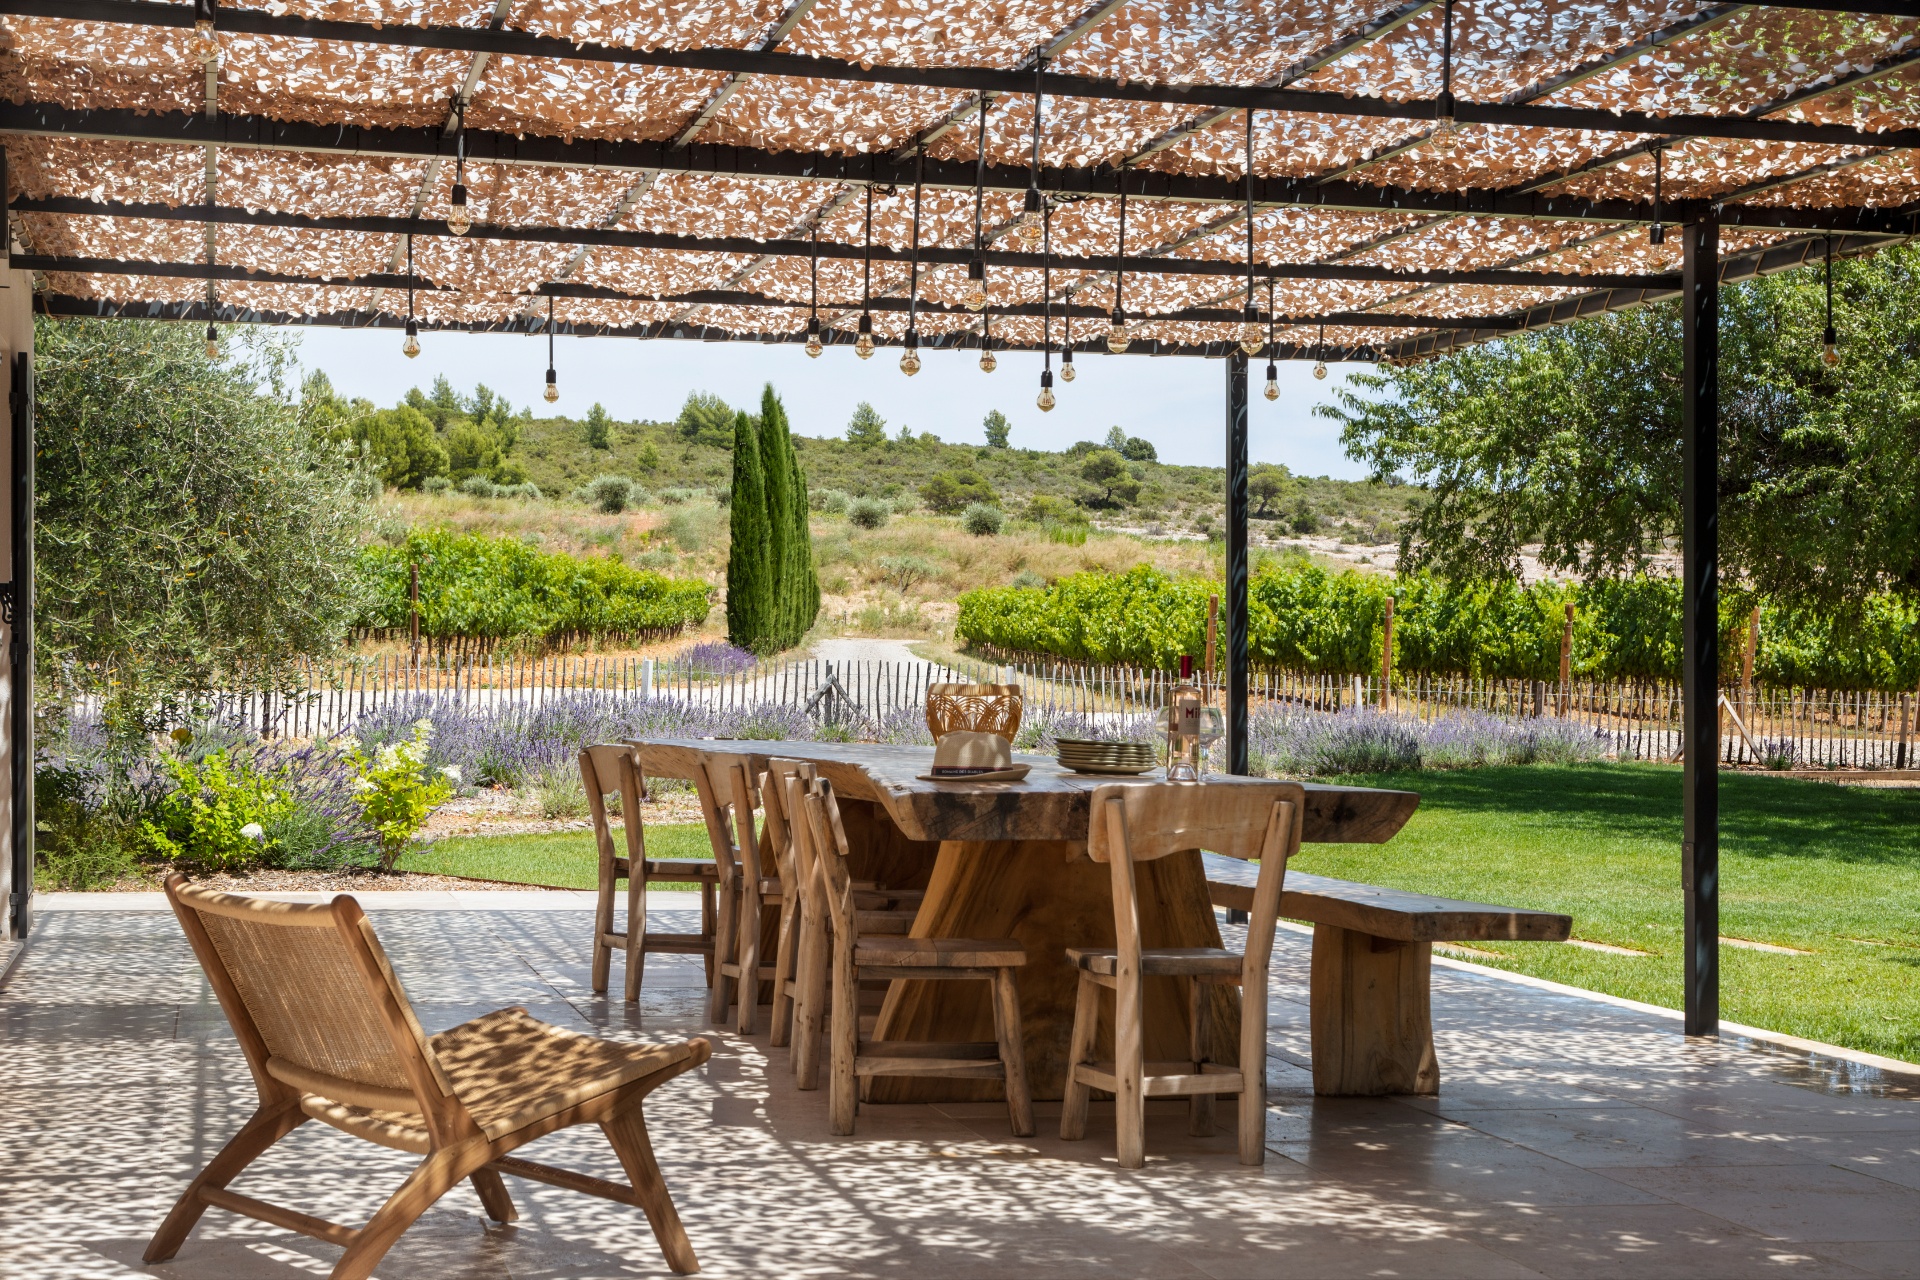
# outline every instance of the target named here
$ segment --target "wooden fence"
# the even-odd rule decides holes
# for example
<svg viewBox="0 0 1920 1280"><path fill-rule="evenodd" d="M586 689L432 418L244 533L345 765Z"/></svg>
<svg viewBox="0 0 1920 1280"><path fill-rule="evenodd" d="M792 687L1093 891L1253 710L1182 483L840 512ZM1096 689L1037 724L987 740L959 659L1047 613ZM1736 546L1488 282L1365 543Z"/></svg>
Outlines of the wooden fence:
<svg viewBox="0 0 1920 1280"><path fill-rule="evenodd" d="M222 693L210 701L212 715L274 735L309 737L341 731L363 717L420 696L452 698L473 709L540 705L564 697L603 696L663 699L715 710L760 706L799 707L818 717L869 723L924 707L927 685L940 680L1020 682L1030 716L1073 714L1104 720L1152 714L1162 706L1177 676L1147 669L1054 661L848 662L811 661L760 665L729 673L696 670L664 661L586 656L422 658L388 654L324 665L307 663L282 674L274 691ZM1396 675L1384 698L1379 678L1260 670L1250 680L1253 713L1329 714L1366 707L1426 721L1463 713L1564 719L1606 737L1610 751L1623 759L1669 759L1680 751L1681 688L1667 682L1542 682ZM1912 694L1733 687L1723 690L1722 753L1727 764L1808 768L1920 768L1912 745L1920 720ZM1218 698L1222 696L1220 674L1195 677Z"/></svg>

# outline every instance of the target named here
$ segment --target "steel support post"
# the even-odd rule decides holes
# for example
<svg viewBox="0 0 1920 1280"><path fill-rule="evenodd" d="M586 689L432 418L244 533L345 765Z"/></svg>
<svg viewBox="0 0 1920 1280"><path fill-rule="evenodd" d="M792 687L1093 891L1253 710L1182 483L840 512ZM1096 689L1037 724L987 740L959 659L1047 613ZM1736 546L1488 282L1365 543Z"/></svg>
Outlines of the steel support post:
<svg viewBox="0 0 1920 1280"><path fill-rule="evenodd" d="M1226 360L1226 462L1225 529L1226 547L1225 602L1227 621L1226 683L1227 772L1243 775L1249 772L1248 729L1249 665L1248 453L1249 359L1237 350Z"/></svg>
<svg viewBox="0 0 1920 1280"><path fill-rule="evenodd" d="M12 901L8 903L6 930L15 939L26 937L31 927L35 829L34 782L34 506L35 502L33 358L28 351L14 355L10 400L11 458L11 576L9 664L11 723L11 771Z"/></svg>
<svg viewBox="0 0 1920 1280"><path fill-rule="evenodd" d="M1717 305L1719 242L1717 222L1705 220L1684 227L1682 315L1683 375L1681 426L1683 463L1683 826L1682 871L1685 921L1684 1028L1687 1035L1717 1036L1719 1023L1718 782L1719 733L1718 538L1718 378Z"/></svg>

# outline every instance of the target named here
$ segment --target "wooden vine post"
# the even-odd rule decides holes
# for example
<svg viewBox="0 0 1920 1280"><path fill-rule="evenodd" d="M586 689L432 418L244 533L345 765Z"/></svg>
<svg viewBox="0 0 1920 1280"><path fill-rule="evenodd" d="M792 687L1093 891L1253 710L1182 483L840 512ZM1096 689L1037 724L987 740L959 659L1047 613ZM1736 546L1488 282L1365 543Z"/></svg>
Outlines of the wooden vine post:
<svg viewBox="0 0 1920 1280"><path fill-rule="evenodd" d="M416 664L419 659L420 637L419 606L419 563L415 562L410 565L409 597L410 601L410 646L413 660Z"/></svg>
<svg viewBox="0 0 1920 1280"><path fill-rule="evenodd" d="M1393 699L1391 683L1391 674L1393 663L1393 635L1395 599L1389 594L1385 599L1385 610L1383 622L1383 642L1381 672L1380 705L1383 711L1393 711Z"/></svg>
<svg viewBox="0 0 1920 1280"><path fill-rule="evenodd" d="M1211 695L1216 661L1216 649L1219 603L1218 594L1209 597L1205 653L1205 684Z"/></svg>
<svg viewBox="0 0 1920 1280"><path fill-rule="evenodd" d="M1569 714L1571 705L1571 650L1574 624L1575 606L1571 601L1565 605L1565 614L1559 654L1560 714L1563 718Z"/></svg>

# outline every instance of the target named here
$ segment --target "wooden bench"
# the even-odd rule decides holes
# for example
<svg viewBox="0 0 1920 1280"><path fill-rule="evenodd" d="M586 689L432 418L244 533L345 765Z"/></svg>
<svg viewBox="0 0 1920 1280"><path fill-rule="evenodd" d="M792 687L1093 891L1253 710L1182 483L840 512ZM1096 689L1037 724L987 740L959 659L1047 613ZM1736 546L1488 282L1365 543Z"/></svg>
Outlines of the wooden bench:
<svg viewBox="0 0 1920 1280"><path fill-rule="evenodd" d="M1431 942L1500 940L1566 941L1573 921L1568 915L1435 897L1288 870L1279 915L1314 924L1310 985L1310 1022L1315 1093L1325 1095L1437 1094L1439 1071L1432 1039L1430 1004ZM1213 854L1203 855L1213 905L1240 912L1250 909L1258 866Z"/></svg>

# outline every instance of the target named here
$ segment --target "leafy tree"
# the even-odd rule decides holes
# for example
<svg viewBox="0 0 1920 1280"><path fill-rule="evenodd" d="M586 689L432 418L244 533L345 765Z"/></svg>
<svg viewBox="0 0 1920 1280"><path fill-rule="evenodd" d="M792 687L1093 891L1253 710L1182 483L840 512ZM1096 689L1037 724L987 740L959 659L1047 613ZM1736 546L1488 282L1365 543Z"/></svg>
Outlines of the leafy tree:
<svg viewBox="0 0 1920 1280"><path fill-rule="evenodd" d="M682 438L691 444L702 444L724 449L732 446L737 439L736 414L716 395L700 392L689 394L678 415L675 427Z"/></svg>
<svg viewBox="0 0 1920 1280"><path fill-rule="evenodd" d="M1120 426L1114 425L1110 429L1104 441L1104 446L1113 451L1123 453L1128 439L1126 434Z"/></svg>
<svg viewBox="0 0 1920 1280"><path fill-rule="evenodd" d="M640 470L651 472L656 470L660 467L662 460L659 450L652 441L648 440L643 443L636 456L636 464Z"/></svg>
<svg viewBox="0 0 1920 1280"><path fill-rule="evenodd" d="M371 411L350 424L342 436L364 447L366 454L384 483L400 489L420 489L428 477L449 475L450 455L436 438L430 421L416 409L403 405L395 409Z"/></svg>
<svg viewBox="0 0 1920 1280"><path fill-rule="evenodd" d="M1416 366L1356 375L1321 412L1341 422L1349 455L1367 461L1377 478L1403 474L1429 486L1432 498L1402 530L1403 564L1468 578L1511 575L1522 546L1538 542L1545 565L1590 578L1628 574L1644 566L1678 531L1682 492L1679 438L1682 360L1678 306L1659 305L1521 336ZM1818 271L1787 273L1720 290L1721 459L1718 476L1722 570L1783 603L1855 609L1876 589L1920 597L1920 367L1920 251L1904 246L1835 267L1835 325L1842 337L1837 368L1821 362L1825 301Z"/></svg>
<svg viewBox="0 0 1920 1280"><path fill-rule="evenodd" d="M1080 469L1080 475L1098 490L1096 500L1100 505L1115 506L1124 505L1138 495L1140 484L1132 476L1123 457L1115 451L1103 448L1094 450L1085 456Z"/></svg>
<svg viewBox="0 0 1920 1280"><path fill-rule="evenodd" d="M1157 461L1157 450L1151 442L1139 437L1129 437L1120 451L1124 457L1131 461L1140 462L1150 462Z"/></svg>
<svg viewBox="0 0 1920 1280"><path fill-rule="evenodd" d="M733 474L729 511L731 542L728 559L726 616L730 643L755 652L767 652L774 633L775 567L768 552L773 535L769 526L765 475L762 464L759 425L743 410L734 417Z"/></svg>
<svg viewBox="0 0 1920 1280"><path fill-rule="evenodd" d="M920 496L929 509L940 514L956 514L972 504L997 504L998 498L988 481L973 470L946 471L935 476L920 487Z"/></svg>
<svg viewBox="0 0 1920 1280"><path fill-rule="evenodd" d="M869 448L886 442L885 421L868 402L863 401L858 404L846 429L846 438L853 444Z"/></svg>
<svg viewBox="0 0 1920 1280"><path fill-rule="evenodd" d="M590 449L611 450L610 434L611 418L602 405L597 402L590 407L585 424L586 443Z"/></svg>
<svg viewBox="0 0 1920 1280"><path fill-rule="evenodd" d="M903 424L897 437L897 441L902 444L909 444L913 443L915 438L910 427Z"/></svg>
<svg viewBox="0 0 1920 1280"><path fill-rule="evenodd" d="M355 557L378 483L351 446L315 434L285 391L292 350L279 340L243 329L228 339L228 359L209 363L191 326L129 321L38 321L37 638L50 703L83 691L104 694L110 728L131 740L150 726L155 711L248 673L255 680L285 670L293 657L326 655L340 644L359 604Z"/></svg>
<svg viewBox="0 0 1920 1280"><path fill-rule="evenodd" d="M1010 422L1001 411L995 409L986 413L983 423L987 443L990 448L1005 449L1009 447Z"/></svg>
<svg viewBox="0 0 1920 1280"><path fill-rule="evenodd" d="M1248 494L1254 505L1254 515L1271 515L1273 505L1283 494L1288 476L1286 467L1263 463L1251 467L1248 477Z"/></svg>
<svg viewBox="0 0 1920 1280"><path fill-rule="evenodd" d="M448 463L447 472L455 484L473 475L490 475L501 460L502 452L497 437L469 419L463 417L455 420L445 433L445 446Z"/></svg>

